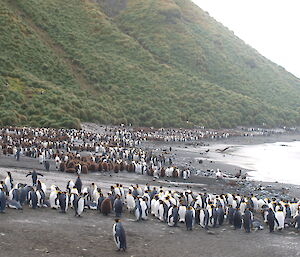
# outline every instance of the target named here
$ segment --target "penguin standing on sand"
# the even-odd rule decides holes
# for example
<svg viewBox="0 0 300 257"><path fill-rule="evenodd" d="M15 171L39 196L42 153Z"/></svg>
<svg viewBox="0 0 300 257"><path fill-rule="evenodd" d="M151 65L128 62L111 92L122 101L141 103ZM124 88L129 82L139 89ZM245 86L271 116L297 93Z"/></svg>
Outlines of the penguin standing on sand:
<svg viewBox="0 0 300 257"><path fill-rule="evenodd" d="M148 210L147 199L146 197L144 198L140 201L141 209L142 212L141 215L142 220L147 220L148 218Z"/></svg>
<svg viewBox="0 0 300 257"><path fill-rule="evenodd" d="M73 208L74 206L74 202L78 197L79 196L77 188L73 187L70 192L69 195L69 199L70 207Z"/></svg>
<svg viewBox="0 0 300 257"><path fill-rule="evenodd" d="M158 215L159 220L163 222L164 220L164 213L165 207L164 209L164 204L163 200L159 200Z"/></svg>
<svg viewBox="0 0 300 257"><path fill-rule="evenodd" d="M222 206L223 205L218 205L220 206L216 209L218 220L218 224L221 226L223 224L225 216L224 210Z"/></svg>
<svg viewBox="0 0 300 257"><path fill-rule="evenodd" d="M195 224L200 225L200 208L196 208L198 209L195 209Z"/></svg>
<svg viewBox="0 0 300 257"><path fill-rule="evenodd" d="M114 202L113 207L116 217L121 217L123 208L123 204L121 199L119 194L118 196L117 194L117 196Z"/></svg>
<svg viewBox="0 0 300 257"><path fill-rule="evenodd" d="M184 223L185 219L186 210L186 206L182 205L180 205L179 208L179 222Z"/></svg>
<svg viewBox="0 0 300 257"><path fill-rule="evenodd" d="M26 177L31 176L32 178L33 187L34 186L36 186L37 182L37 178L38 176L42 176L42 177L44 176L40 173L37 173L34 169L33 171L28 173L26 176Z"/></svg>
<svg viewBox="0 0 300 257"><path fill-rule="evenodd" d="M74 187L77 188L79 195L81 193L82 187L82 182L79 175L78 175L77 179L76 179Z"/></svg>
<svg viewBox="0 0 300 257"><path fill-rule="evenodd" d="M5 212L6 204L6 195L3 188L1 188L0 193L0 213L4 213Z"/></svg>
<svg viewBox="0 0 300 257"><path fill-rule="evenodd" d="M32 187L30 191L29 190L29 195L28 200L30 205L32 209L36 209L38 206L38 198L36 192Z"/></svg>
<svg viewBox="0 0 300 257"><path fill-rule="evenodd" d="M120 219L115 219L115 223L116 222L113 226L113 235L115 243L119 251L121 250L126 251L127 248L126 237L125 231L120 221Z"/></svg>
<svg viewBox="0 0 300 257"><path fill-rule="evenodd" d="M243 218L243 226L245 230L246 233L250 233L250 231L253 219L253 215L251 211L250 212L249 208L247 208L244 213Z"/></svg>
<svg viewBox="0 0 300 257"><path fill-rule="evenodd" d="M59 188L55 186L51 186L51 192L49 197L50 207L53 209L57 209L59 208L58 201L58 192Z"/></svg>
<svg viewBox="0 0 300 257"><path fill-rule="evenodd" d="M36 192L37 197L38 201L38 207L43 207L44 205L45 199L45 195L43 191L44 190L37 189Z"/></svg>
<svg viewBox="0 0 300 257"><path fill-rule="evenodd" d="M66 192L58 192L57 199L58 197L59 205L61 210L59 211L62 213L66 213L66 212L68 208L68 194L67 196Z"/></svg>
<svg viewBox="0 0 300 257"><path fill-rule="evenodd" d="M97 201L97 209L100 213L101 211L101 205L105 198L104 199L103 193L100 193L99 197Z"/></svg>
<svg viewBox="0 0 300 257"><path fill-rule="evenodd" d="M275 217L278 222L275 227L278 229L276 230L280 230L284 229L285 215L283 211L283 209L281 206L279 210L275 212Z"/></svg>
<svg viewBox="0 0 300 257"><path fill-rule="evenodd" d="M127 210L128 208L129 212L132 212L134 210L135 206L135 201L134 197L131 193L131 191L129 191L126 197L127 205Z"/></svg>
<svg viewBox="0 0 300 257"><path fill-rule="evenodd" d="M139 198L136 198L135 201L135 207L134 212L136 219L136 221L140 221L142 216L142 211Z"/></svg>
<svg viewBox="0 0 300 257"><path fill-rule="evenodd" d="M9 193L9 200L12 200L19 201L19 194L18 185L15 185L13 189L11 189L11 191Z"/></svg>
<svg viewBox="0 0 300 257"><path fill-rule="evenodd" d="M73 181L71 180L69 180L66 187L68 193L71 194L71 190L73 189L75 185Z"/></svg>
<svg viewBox="0 0 300 257"><path fill-rule="evenodd" d="M191 230L193 229L194 221L194 214L193 210L191 206L189 206L186 211L185 216L185 222L187 230Z"/></svg>
<svg viewBox="0 0 300 257"><path fill-rule="evenodd" d="M279 224L275 216L275 214L273 210L271 209L273 208L269 208L267 216L267 221L269 228L270 233L274 232L275 223L277 223L278 226Z"/></svg>
<svg viewBox="0 0 300 257"><path fill-rule="evenodd" d="M19 189L19 201L22 207L24 205L28 198L28 193L31 187L23 185L21 185L21 187Z"/></svg>
<svg viewBox="0 0 300 257"><path fill-rule="evenodd" d="M206 229L207 230L208 230L209 218L209 213L207 209L204 209L200 210L200 225L201 227Z"/></svg>
<svg viewBox="0 0 300 257"><path fill-rule="evenodd" d="M0 181L0 188L3 189L4 192L7 196L9 193L8 189L4 181Z"/></svg>
<svg viewBox="0 0 300 257"><path fill-rule="evenodd" d="M211 207L212 213L211 218L210 216L211 222L214 228L218 227L217 226L218 218L218 214L217 210L213 204Z"/></svg>
<svg viewBox="0 0 300 257"><path fill-rule="evenodd" d="M168 215L167 222L169 226L173 226L176 227L178 223L179 219L178 208L176 205L173 205L173 207L170 207L168 211Z"/></svg>
<svg viewBox="0 0 300 257"><path fill-rule="evenodd" d="M12 172L7 172L8 175L6 177L4 182L6 186L7 190L7 195L14 186L13 185L13 179L11 173Z"/></svg>
<svg viewBox="0 0 300 257"><path fill-rule="evenodd" d="M87 194L86 192L85 194L78 196L74 199L73 208L74 206L75 213L75 217L78 216L76 217L81 217L81 215L84 210L85 196L86 198Z"/></svg>
<svg viewBox="0 0 300 257"><path fill-rule="evenodd" d="M239 209L240 208L236 208L233 215L233 224L235 229L241 229L242 225L242 215Z"/></svg>

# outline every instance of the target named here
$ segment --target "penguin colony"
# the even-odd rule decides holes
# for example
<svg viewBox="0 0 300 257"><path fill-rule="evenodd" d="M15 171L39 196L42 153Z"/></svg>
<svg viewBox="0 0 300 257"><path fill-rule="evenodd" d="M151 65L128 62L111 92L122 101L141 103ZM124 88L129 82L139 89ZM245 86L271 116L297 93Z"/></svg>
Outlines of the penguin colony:
<svg viewBox="0 0 300 257"><path fill-rule="evenodd" d="M24 205L29 205L31 209L44 208L56 209L63 214L73 209L75 217L81 217L85 209L96 210L104 215L115 214L116 222L113 227L113 234L117 249L125 251L127 247L125 232L120 219L125 211L131 213L137 221L146 221L150 215L169 226L176 226L180 223L184 224L187 230L192 230L195 226L199 226L206 230L218 227L228 223L236 229L244 229L248 234L253 229L258 230L263 229L265 223L271 232L293 227L300 231L300 201L296 199L292 201L283 201L275 198L269 199L260 199L253 195L245 196L230 193L219 195L200 192L193 192L189 189L184 191L178 191L166 190L147 185L143 189L138 185L133 185L126 189L120 184L112 185L110 192L104 193L94 182L87 187L83 187L80 176L81 173L95 172L119 172L124 170L156 177L179 177L186 179L191 175L188 168L180 169L172 165L172 159L167 160L165 154L155 155L152 151L146 152L138 146L155 132L129 131L123 128L112 129L102 134L75 130L33 129L29 128L6 128L0 130L0 144L3 155L15 155L17 161L22 161L23 156L37 159L40 164L53 160L57 170L62 172L77 173L78 177L75 182L71 180L67 182L65 188L60 188L54 185L50 186L50 195L45 184L39 178L42 174L35 171L30 172L25 176L31 176L33 185L27 185L23 183L14 183L11 173L9 171L5 180L0 182L0 212L5 212L5 208L22 209ZM166 135L165 141L169 140L170 134L163 131L160 135ZM192 135L188 134L180 134L183 137ZM45 165L45 169L49 171L49 166Z"/></svg>
<svg viewBox="0 0 300 257"><path fill-rule="evenodd" d="M260 199L253 195L248 196L234 195L229 193L220 195L199 192L195 193L190 190L179 191L165 190L162 187L158 188L148 184L143 188L138 185L132 185L126 189L120 184L111 186L110 191L106 194L94 183L86 187L82 187L82 182L80 176L77 177L75 183L71 180L66 183L66 188L61 189L54 185L51 186L49 197L47 194L47 187L39 178L34 186L35 178L40 175L34 172L28 173L32 178L32 185L28 185L20 183L15 183L9 171L5 179L0 184L0 212L5 212L6 207L16 209L22 209L24 205L29 205L32 209L41 208L50 208L59 210L62 213L66 213L70 208L74 210L74 216L81 217L86 208L97 211L105 215L114 214L116 218L116 226L114 226L115 233L123 236L124 231L120 228L119 219L126 210L134 216L136 221L144 221L148 219L150 215L154 216L157 220L170 226L178 226L179 223L184 223L187 230L192 230L194 226L200 225L203 229L209 229L218 227L228 223L236 229L244 229L248 234L252 230L260 230L264 228L263 222L265 222L269 228L270 232L295 227L299 232L300 228L300 201L296 199L285 202L274 198L270 199Z"/></svg>
<svg viewBox="0 0 300 257"><path fill-rule="evenodd" d="M108 130L103 133L93 133L80 130L66 130L22 128L5 128L0 130L0 155L2 150L3 155L11 155L15 156L17 160L21 162L23 157L37 159L38 163L43 164L46 170L50 171L50 162L55 163L56 170L69 173L85 174L91 172L117 172L125 171L152 176L156 178L163 177L180 177L184 179L189 178L191 173L188 167L180 169L172 165L172 157L167 158L163 153L158 155L150 151L145 151L138 146L148 138L146 133L130 131L124 128L119 128Z"/></svg>
<svg viewBox="0 0 300 257"><path fill-rule="evenodd" d="M87 132L83 130L64 129L28 128L8 127L6 128L0 128L0 154L15 156L17 161L22 161L22 156L37 159L38 163L44 166L46 171L50 170L51 163L55 162L55 168L61 172L74 173L78 174L92 172L113 172L117 173L123 171L134 172L138 174L145 174L155 178L164 177L176 177L187 179L191 176L191 172L188 166L181 168L174 166L172 156L167 157L172 151L171 147L167 149L161 154L156 154L151 151L146 151L140 148L142 142L149 140L180 142L187 142L191 141L196 142L206 138L220 138L236 136L247 135L236 131L219 131L200 129L195 130L173 129L161 129L157 130L149 129L129 129L122 127L118 127L107 129L100 133ZM253 131L259 135L264 135L265 131Z"/></svg>

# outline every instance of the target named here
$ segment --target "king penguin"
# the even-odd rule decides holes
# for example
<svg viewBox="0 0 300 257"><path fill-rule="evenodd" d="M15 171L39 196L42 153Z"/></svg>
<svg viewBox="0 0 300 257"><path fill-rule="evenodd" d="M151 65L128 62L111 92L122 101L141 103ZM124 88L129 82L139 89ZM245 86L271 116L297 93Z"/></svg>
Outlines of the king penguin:
<svg viewBox="0 0 300 257"><path fill-rule="evenodd" d="M59 211L62 213L66 213L66 212L68 208L68 194L67 196L66 192L58 192L57 199L58 197L59 205L61 210Z"/></svg>
<svg viewBox="0 0 300 257"><path fill-rule="evenodd" d="M209 213L207 209L201 209L200 212L200 225L201 227L206 229L207 230L208 230L209 218Z"/></svg>
<svg viewBox="0 0 300 257"><path fill-rule="evenodd" d="M275 217L278 222L276 225L278 226L275 226L277 230L281 230L284 229L285 216L283 210L281 209L275 212Z"/></svg>
<svg viewBox="0 0 300 257"><path fill-rule="evenodd" d="M29 199L28 197L29 203L32 209L36 209L38 206L38 198L36 192L32 187L31 190L29 192Z"/></svg>
<svg viewBox="0 0 300 257"><path fill-rule="evenodd" d="M191 206L189 206L186 211L185 216L185 222L187 230L191 230L193 229L194 221L194 215L193 210Z"/></svg>
<svg viewBox="0 0 300 257"><path fill-rule="evenodd" d="M253 215L251 211L250 212L249 208L246 208L246 209L243 216L243 226L245 230L246 233L250 233L251 225L252 225Z"/></svg>
<svg viewBox="0 0 300 257"><path fill-rule="evenodd" d="M116 217L121 217L123 208L123 205L120 195L117 195L116 199L114 201L113 207Z"/></svg>
<svg viewBox="0 0 300 257"><path fill-rule="evenodd" d="M127 205L127 210L128 208L129 212L132 212L134 210L135 206L135 201L134 197L131 192L132 191L129 191L126 197Z"/></svg>
<svg viewBox="0 0 300 257"><path fill-rule="evenodd" d="M140 221L141 220L142 212L142 211L139 198L137 197L135 200L135 207L134 212L136 219L136 221Z"/></svg>
<svg viewBox="0 0 300 257"><path fill-rule="evenodd" d="M233 224L235 229L241 229L242 223L242 216L240 211L239 208L236 208L235 212L234 210L233 220Z"/></svg>
<svg viewBox="0 0 300 257"><path fill-rule="evenodd" d="M7 172L7 175L4 182L7 188L7 194L13 187L13 179L11 173L12 172Z"/></svg>
<svg viewBox="0 0 300 257"><path fill-rule="evenodd" d="M180 205L179 208L179 222L184 223L185 219L186 210L186 206L182 205Z"/></svg>
<svg viewBox="0 0 300 257"><path fill-rule="evenodd" d="M127 248L126 237L125 231L120 221L120 219L115 219L115 223L116 222L113 226L113 235L115 243L119 251L121 250L126 251Z"/></svg>
<svg viewBox="0 0 300 257"><path fill-rule="evenodd" d="M274 232L275 223L277 223L278 226L279 224L275 216L275 214L273 210L271 209L273 208L269 208L267 216L267 219L266 217L268 224L270 233Z"/></svg>
<svg viewBox="0 0 300 257"><path fill-rule="evenodd" d="M168 213L168 215L167 222L169 226L173 226L176 227L178 223L179 220L178 207L174 205L173 206L169 208Z"/></svg>
<svg viewBox="0 0 300 257"><path fill-rule="evenodd" d="M87 197L87 193L83 194L80 194L82 195L78 196L75 198L73 206L75 211L75 216L80 217L81 217L81 215L84 210L85 197Z"/></svg>
<svg viewBox="0 0 300 257"><path fill-rule="evenodd" d="M140 201L141 209L141 216L142 220L147 220L148 218L148 211L147 198L145 197Z"/></svg>
<svg viewBox="0 0 300 257"><path fill-rule="evenodd" d="M6 195L3 188L1 188L0 193L0 213L4 213L5 212L6 204Z"/></svg>

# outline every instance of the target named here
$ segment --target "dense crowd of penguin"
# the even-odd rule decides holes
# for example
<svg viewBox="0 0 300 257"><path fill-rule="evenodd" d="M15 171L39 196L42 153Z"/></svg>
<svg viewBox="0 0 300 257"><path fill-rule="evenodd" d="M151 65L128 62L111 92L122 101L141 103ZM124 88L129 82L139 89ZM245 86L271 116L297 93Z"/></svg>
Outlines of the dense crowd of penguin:
<svg viewBox="0 0 300 257"><path fill-rule="evenodd" d="M300 226L300 201L295 199L291 201L283 201L275 199L260 199L253 195L249 196L233 195L229 193L220 195L199 192L195 193L189 189L181 191L165 190L161 187L157 187L146 184L143 188L138 185L132 185L125 189L121 184L114 184L106 194L94 183L84 188L79 175L74 183L71 179L66 183L66 187L62 188L52 185L48 197L47 186L38 178L43 175L34 171L26 174L32 178L32 186L20 183L15 184L10 171L0 185L0 212L4 213L6 208L21 209L26 205L33 209L42 208L49 208L56 209L63 214L73 208L74 216L81 217L86 208L97 211L104 215L115 214L116 222L113 227L113 233L118 249L126 250L126 240L125 231L120 220L126 209L134 216L136 221L147 221L151 215L169 226L176 226L180 223L184 223L187 230L192 230L194 226L198 225L206 230L219 227L226 223L232 225L234 229L244 229L248 234L252 229L259 230L264 228L263 221L267 224L270 232L295 227L299 232Z"/></svg>
<svg viewBox="0 0 300 257"><path fill-rule="evenodd" d="M119 172L124 170L156 177L180 177L186 180L190 175L190 171L186 168L179 169L172 164L172 159L162 155L157 155L150 151L142 150L139 146L147 137L140 131L136 132L118 128L103 134L74 130L34 129L30 128L5 128L0 130L0 147L4 155L10 154L16 156L17 161L24 156L37 159L42 165L50 161L54 161L57 169L63 172L78 173L76 181L68 181L64 189L52 184L49 194L46 184L41 181L42 174L34 170L26 175L31 177L33 184L16 183L9 171L4 180L0 182L0 213L5 212L5 208L22 209L24 205L29 205L31 209L44 208L53 208L65 213L72 208L76 217L81 217L86 208L97 211L105 215L114 214L116 218L113 230L115 242L119 250L127 249L125 231L120 220L126 209L138 221L143 221L148 219L150 215L169 226L176 226L180 223L184 223L187 230L192 230L194 226L198 225L206 230L219 227L226 223L232 225L234 229L244 229L248 234L252 229L259 230L264 228L263 222L267 224L270 232L293 227L300 231L300 202L298 198L288 201L274 198L270 199L263 199L253 195L244 196L230 193L220 195L203 192L194 192L190 189L174 191L146 184L143 188L137 184L126 188L121 184L112 185L109 192L104 193L95 183L83 188L80 174L91 172Z"/></svg>
<svg viewBox="0 0 300 257"><path fill-rule="evenodd" d="M121 128L108 131L104 134L88 132L81 130L66 130L22 128L14 128L8 128L0 129L0 151L4 155L14 155L19 162L23 156L37 159L40 164L44 164L46 170L50 171L50 164L54 162L57 170L69 173L86 174L90 172L113 172L117 173L123 171L133 172L139 174L146 174L155 178L164 177L180 177L186 180L191 175L189 167L179 168L173 165L173 159L165 154L156 154L152 151L143 150L140 146L141 142L147 140L146 136L140 132L136 132Z"/></svg>

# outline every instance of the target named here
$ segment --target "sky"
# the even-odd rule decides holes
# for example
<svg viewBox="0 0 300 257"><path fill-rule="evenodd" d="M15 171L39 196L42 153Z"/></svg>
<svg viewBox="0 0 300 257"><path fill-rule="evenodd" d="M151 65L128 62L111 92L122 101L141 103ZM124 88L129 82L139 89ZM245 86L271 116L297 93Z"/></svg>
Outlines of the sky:
<svg viewBox="0 0 300 257"><path fill-rule="evenodd" d="M300 0L191 0L204 10L208 12L211 16L234 32L238 37L257 50L264 56L274 62L282 66L300 79L300 12Z"/></svg>

